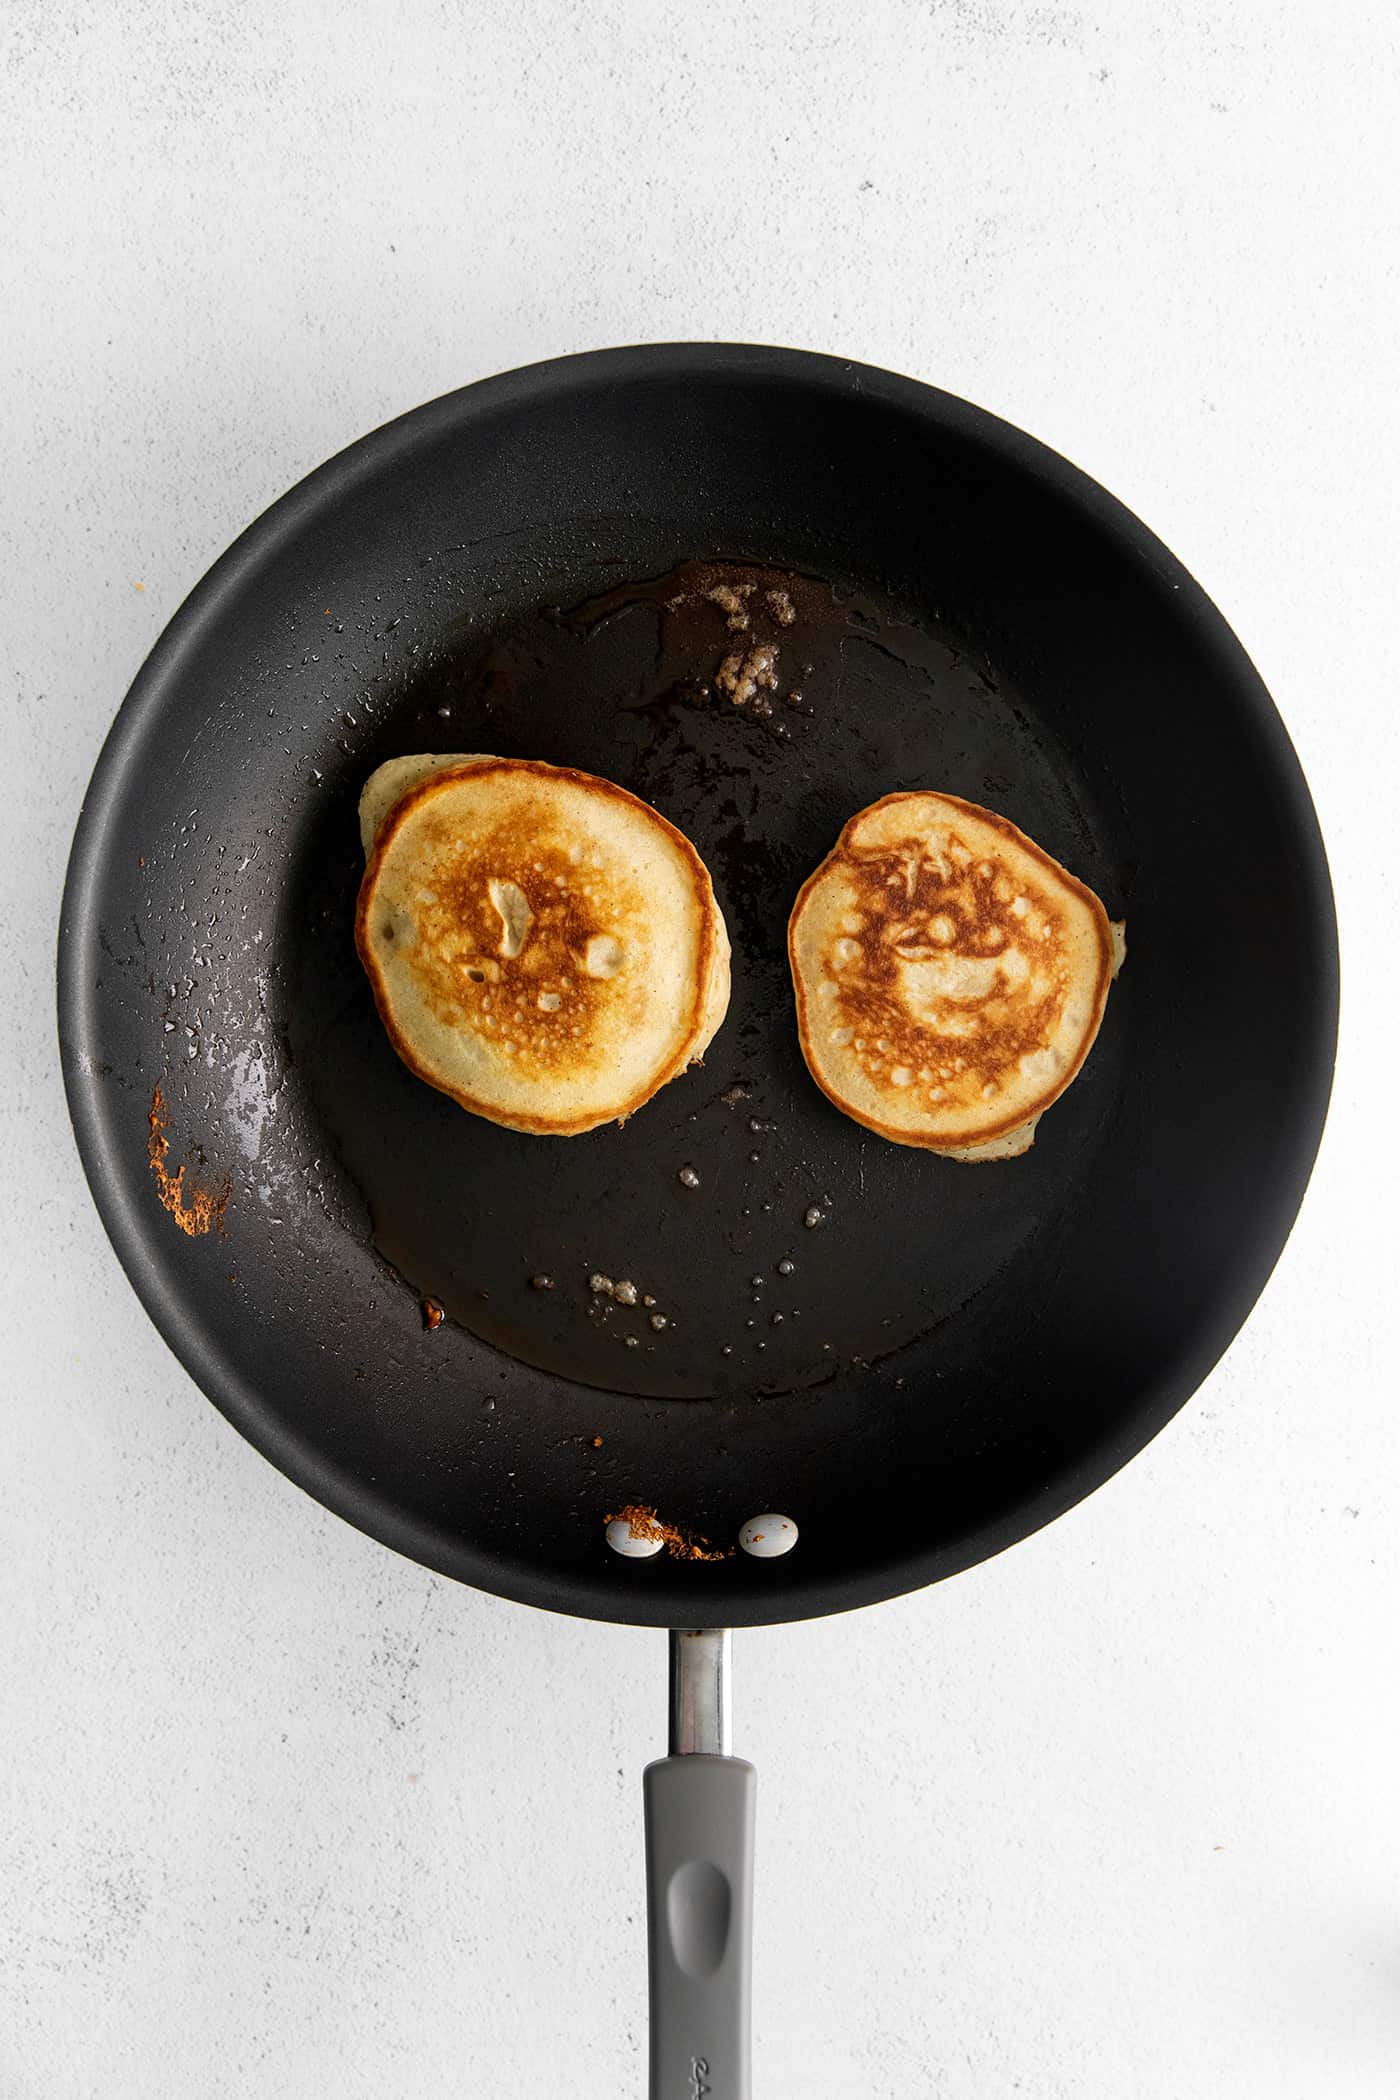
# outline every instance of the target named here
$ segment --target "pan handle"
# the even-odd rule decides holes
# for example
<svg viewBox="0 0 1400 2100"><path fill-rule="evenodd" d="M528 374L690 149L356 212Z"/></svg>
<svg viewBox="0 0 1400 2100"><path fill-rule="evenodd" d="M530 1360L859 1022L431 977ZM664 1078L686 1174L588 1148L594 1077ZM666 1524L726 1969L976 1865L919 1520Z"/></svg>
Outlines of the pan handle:
<svg viewBox="0 0 1400 2100"><path fill-rule="evenodd" d="M728 1754L728 1632L708 1629L671 1632L671 1754L644 1772L650 1988L650 2100L749 2100L752 1873L756 1774L753 1766Z"/></svg>

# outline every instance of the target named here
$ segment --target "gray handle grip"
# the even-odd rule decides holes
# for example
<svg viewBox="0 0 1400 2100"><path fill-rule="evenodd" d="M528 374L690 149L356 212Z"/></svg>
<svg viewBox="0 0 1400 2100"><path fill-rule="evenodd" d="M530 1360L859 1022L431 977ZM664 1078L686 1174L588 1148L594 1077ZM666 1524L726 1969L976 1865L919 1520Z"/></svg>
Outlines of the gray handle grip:
<svg viewBox="0 0 1400 2100"><path fill-rule="evenodd" d="M650 1984L650 2100L749 2100L752 1879L756 1771L748 1762L725 1755L688 1754L654 1762L644 1772Z"/></svg>

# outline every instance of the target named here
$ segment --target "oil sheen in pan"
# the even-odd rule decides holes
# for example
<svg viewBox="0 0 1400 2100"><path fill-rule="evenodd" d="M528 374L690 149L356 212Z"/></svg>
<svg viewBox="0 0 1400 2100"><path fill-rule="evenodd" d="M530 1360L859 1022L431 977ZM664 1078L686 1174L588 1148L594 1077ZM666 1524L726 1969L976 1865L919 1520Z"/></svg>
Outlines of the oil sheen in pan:
<svg viewBox="0 0 1400 2100"><path fill-rule="evenodd" d="M541 1369L601 1388L672 1398L796 1390L823 1382L845 1365L890 1358L952 1317L1072 1200L1116 1083L1105 1038L1022 1161L973 1169L883 1142L840 1115L810 1082L797 1045L785 951L786 921L797 889L856 809L893 789L930 784L1004 810L1113 903L1114 882L1070 768L990 665L975 662L904 608L810 575L740 562L697 561L566 608L546 607L492 631L450 629L405 685L363 770L400 751L450 748L541 758L607 775L651 802L692 837L713 875L734 945L733 1002L704 1064L665 1088L627 1123L563 1141L528 1139L467 1115L398 1065L364 988L309 1013L315 1055L298 1057L331 1140L369 1208L376 1247L411 1289L487 1342ZM318 923L349 930L359 870L350 793L320 860Z"/></svg>

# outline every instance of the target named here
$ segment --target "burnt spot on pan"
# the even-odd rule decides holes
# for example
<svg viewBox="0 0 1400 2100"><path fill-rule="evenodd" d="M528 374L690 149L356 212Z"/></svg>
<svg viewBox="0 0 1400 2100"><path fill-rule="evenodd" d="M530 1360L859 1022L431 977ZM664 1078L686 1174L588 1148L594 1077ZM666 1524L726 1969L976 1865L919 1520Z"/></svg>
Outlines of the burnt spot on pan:
<svg viewBox="0 0 1400 2100"><path fill-rule="evenodd" d="M585 1385L661 1399L749 1398L803 1391L910 1350L975 1298L1076 1195L1117 1087L1112 1040L1104 1040L1026 1158L978 1175L872 1137L824 1100L800 1059L786 954L786 922L797 892L854 811L892 790L927 784L999 808L1114 903L1116 887L1068 763L997 669L864 585L755 562L699 558L593 595L564 596L496 625L451 623L410 662L325 795L296 865L286 983L289 1047L328 1145L366 1205L375 1248L417 1298L521 1362ZM472 749L578 767L616 781L656 807L691 838L710 869L734 945L730 1012L704 1060L618 1127L560 1140L531 1139L470 1116L402 1068L377 1021L350 931L361 868L354 803L373 766L400 753ZM589 1288L596 1273L645 1283L635 1304Z"/></svg>
<svg viewBox="0 0 1400 2100"><path fill-rule="evenodd" d="M168 1164L171 1144L167 1135L169 1117L163 1090L159 1084L154 1089L148 1116L147 1154L159 1201L181 1232L193 1239L214 1231L222 1234L231 1185L228 1181L200 1182L182 1162L172 1173Z"/></svg>

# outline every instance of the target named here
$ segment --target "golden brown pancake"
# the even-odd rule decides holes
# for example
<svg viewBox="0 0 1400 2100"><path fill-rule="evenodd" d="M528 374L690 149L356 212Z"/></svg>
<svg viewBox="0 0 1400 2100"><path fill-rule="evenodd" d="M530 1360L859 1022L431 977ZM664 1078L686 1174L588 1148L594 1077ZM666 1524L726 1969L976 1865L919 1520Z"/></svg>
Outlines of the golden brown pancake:
<svg viewBox="0 0 1400 2100"><path fill-rule="evenodd" d="M362 848L367 862L386 817L397 802L422 780L443 769L484 762L484 754L448 753L444 754L415 754L389 760L381 764L369 778L360 796L358 810Z"/></svg>
<svg viewBox="0 0 1400 2100"><path fill-rule="evenodd" d="M849 820L831 853L801 889L789 922L788 942L802 1049L812 1075L829 1098L855 1120L891 1140L971 1161L1013 1157L1030 1147L1038 1118L1074 1080L1093 1044L1122 950L1122 930L1111 925L1100 899L1006 818L955 796L914 791L887 796Z"/></svg>
<svg viewBox="0 0 1400 2100"><path fill-rule="evenodd" d="M606 779L542 763L471 756L445 766L425 757L379 769L362 796L362 815L378 826L360 890L355 937L389 1039L410 1069L475 1113L524 1133L572 1135L627 1116L701 1055L723 1019L729 997L729 942L707 871L691 843L655 810Z"/></svg>

